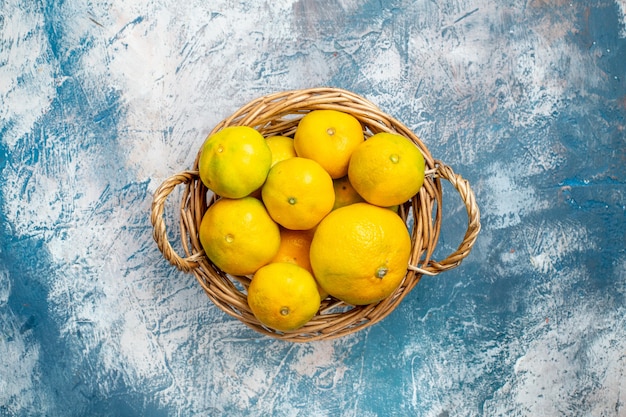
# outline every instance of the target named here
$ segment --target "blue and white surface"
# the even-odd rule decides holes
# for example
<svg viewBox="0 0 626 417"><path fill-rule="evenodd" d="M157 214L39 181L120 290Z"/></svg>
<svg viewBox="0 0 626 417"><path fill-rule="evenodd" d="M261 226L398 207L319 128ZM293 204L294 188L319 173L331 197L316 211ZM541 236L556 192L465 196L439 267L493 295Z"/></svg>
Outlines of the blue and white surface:
<svg viewBox="0 0 626 417"><path fill-rule="evenodd" d="M224 0L183 2L164 0L99 1L1 0L0 13L0 416L534 416L626 416L626 2L622 0L419 0L415 1L289 0L262 2ZM425 277L399 308L381 323L340 340L292 345L259 335L214 307L191 276L170 267L153 243L149 214L152 194L166 177L190 167L205 136L218 122L251 99L277 91L315 86L342 87L367 97L415 131L437 157L472 182L482 213L483 230L471 254L460 267L437 277ZM464 209L450 187L446 192L443 235L437 253L440 259L454 250L466 228ZM168 207L168 222L176 229L176 196Z"/></svg>

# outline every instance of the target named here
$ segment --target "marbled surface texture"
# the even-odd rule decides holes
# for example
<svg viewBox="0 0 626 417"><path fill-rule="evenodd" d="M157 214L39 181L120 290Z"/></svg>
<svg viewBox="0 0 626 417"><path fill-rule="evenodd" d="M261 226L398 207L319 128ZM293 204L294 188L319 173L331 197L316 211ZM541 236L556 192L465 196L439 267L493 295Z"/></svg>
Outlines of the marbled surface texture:
<svg viewBox="0 0 626 417"><path fill-rule="evenodd" d="M626 21L625 0L418 0L414 1L300 0L255 1L87 0L0 0L0 416L419 416L430 417L483 416L626 416ZM190 168L207 131L249 100L272 92L318 86L342 87L364 96L411 128L434 154L471 182L481 209L483 229L470 256L457 269L423 280L387 319L363 331L337 340L295 345L259 335L214 307L192 276L170 266L154 244L149 214L154 191L170 175ZM464 210L452 189L446 189L443 234L435 255L444 257L455 249L467 226ZM175 200L166 213L168 224L177 224Z"/></svg>

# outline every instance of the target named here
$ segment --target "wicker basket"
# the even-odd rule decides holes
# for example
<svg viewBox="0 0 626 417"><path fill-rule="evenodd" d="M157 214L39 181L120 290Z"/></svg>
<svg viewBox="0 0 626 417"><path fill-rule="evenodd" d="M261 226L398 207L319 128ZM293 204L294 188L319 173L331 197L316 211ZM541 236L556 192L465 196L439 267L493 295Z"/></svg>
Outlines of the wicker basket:
<svg viewBox="0 0 626 417"><path fill-rule="evenodd" d="M255 99L218 124L211 134L227 126L247 125L255 128L265 136L276 135L292 136L301 117L309 111L317 109L336 109L353 115L362 123L366 137L382 131L399 133L415 143L423 153L426 163L426 177L422 189L409 201L400 207L399 213L411 228L412 252L404 281L391 296L377 303L363 306L351 306L330 297L324 300L317 315L303 327L293 332L278 332L263 326L253 315L247 303L246 291L251 277L229 275L218 269L206 256L200 244L197 232L205 210L217 200L198 178L198 156L192 170L184 171L170 177L155 191L151 215L155 241L166 259L180 270L193 274L212 302L222 310L260 333L292 342L303 342L335 338L355 332L378 322L387 316L415 286L423 275L435 275L458 266L469 253L480 231L479 210L468 182L453 172L451 168L440 161L435 160L420 139L401 123L383 112L366 99L347 91L334 88L316 88L282 92ZM443 260L434 261L432 255L438 241L442 219L442 179L448 180L458 192L467 210L468 226L462 242L456 251ZM176 253L168 239L163 216L165 201L174 188L181 184L185 186L181 200L180 218L181 245L185 253L184 258Z"/></svg>

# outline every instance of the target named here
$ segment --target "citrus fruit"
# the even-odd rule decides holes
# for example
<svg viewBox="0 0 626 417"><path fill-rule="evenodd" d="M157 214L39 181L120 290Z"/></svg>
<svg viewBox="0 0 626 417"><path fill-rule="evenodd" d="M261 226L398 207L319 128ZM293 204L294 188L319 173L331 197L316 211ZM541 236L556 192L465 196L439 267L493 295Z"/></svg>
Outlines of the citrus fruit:
<svg viewBox="0 0 626 417"><path fill-rule="evenodd" d="M204 185L218 195L227 198L239 198L247 196L262 185L270 168L272 159L272 153L263 136L256 130L247 126L229 126L209 136L204 143L198 162L199 175Z"/></svg>
<svg viewBox="0 0 626 417"><path fill-rule="evenodd" d="M294 141L292 138L284 136L272 136L265 139L271 151L272 155L272 159L271 166L282 160L297 156L294 146Z"/></svg>
<svg viewBox="0 0 626 417"><path fill-rule="evenodd" d="M346 175L351 154L356 147L364 141L363 129L358 119L347 113L334 110L313 110L305 115L299 122L294 137L294 145L298 156L312 159L316 161L334 178L339 178Z"/></svg>
<svg viewBox="0 0 626 417"><path fill-rule="evenodd" d="M279 331L288 331L295 330L301 327L314 317L320 306L320 298L315 280L307 270L297 265L290 263L277 262L261 267L254 275L248 290L248 304L255 317L266 326Z"/></svg>
<svg viewBox="0 0 626 417"><path fill-rule="evenodd" d="M277 253L271 262L285 262L297 264L313 274L310 262L309 253L311 243L315 229L303 230L293 230L280 227L280 245Z"/></svg>
<svg viewBox="0 0 626 417"><path fill-rule="evenodd" d="M377 302L389 296L400 284L406 272L411 251L411 240L406 226L400 217L391 210L362 202L336 209L326 216L317 227L310 249L310 259L315 277L322 288L336 298L353 305L362 305Z"/></svg>
<svg viewBox="0 0 626 417"><path fill-rule="evenodd" d="M334 192L332 180L328 173L316 162L310 159L294 157L279 162L271 168L261 191L263 201L269 213L274 220L284 227L295 230L306 230L315 227L332 209L334 202Z"/></svg>
<svg viewBox="0 0 626 417"><path fill-rule="evenodd" d="M350 182L357 192L369 203L387 207L404 203L417 193L423 184L425 173L425 161L421 152L415 144L401 135L383 132L374 135L358 146L351 156L348 173Z"/></svg>
<svg viewBox="0 0 626 417"><path fill-rule="evenodd" d="M218 268L227 273L235 275L247 275L252 274L260 267L269 263L276 254L280 245L280 235L279 226L273 221L260 201L252 197L246 197L239 199L230 199L222 198L208 208L203 216L199 231L200 242L207 256Z"/></svg>
<svg viewBox="0 0 626 417"><path fill-rule="evenodd" d="M314 233L315 229L303 230L293 230L280 227L280 234L281 240L279 250L271 262L284 262L293 263L302 267L312 274L313 272L310 262L310 246ZM320 293L320 298L324 299L329 295L318 284L318 289Z"/></svg>
<svg viewBox="0 0 626 417"><path fill-rule="evenodd" d="M333 208L333 210L347 205L365 201L356 191L350 182L348 176L346 176L333 180L333 184L335 195L335 202Z"/></svg>

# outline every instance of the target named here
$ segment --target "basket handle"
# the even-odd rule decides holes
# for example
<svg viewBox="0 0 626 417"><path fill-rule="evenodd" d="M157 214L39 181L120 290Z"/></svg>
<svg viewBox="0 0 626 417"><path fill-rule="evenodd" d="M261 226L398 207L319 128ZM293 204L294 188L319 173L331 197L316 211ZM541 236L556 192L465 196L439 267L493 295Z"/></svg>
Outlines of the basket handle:
<svg viewBox="0 0 626 417"><path fill-rule="evenodd" d="M426 275L436 275L440 273L459 266L462 260L468 256L476 240L481 228L480 219L480 212L475 197L474 193L470 187L469 182L453 171L452 168L440 161L436 161L436 165L434 174L439 177L449 181L452 185L459 193L467 211L468 219L468 224L466 232L462 241L457 250L441 261L430 260L426 265L419 267L410 264L407 269Z"/></svg>
<svg viewBox="0 0 626 417"><path fill-rule="evenodd" d="M199 258L196 254L188 257L182 257L176 253L168 239L166 229L164 218L164 207L166 199L176 186L189 183L198 177L198 171L183 171L168 178L158 187L154 194L151 210L151 220L153 227L153 237L156 242L158 247L166 259L180 270L185 272L189 272L198 266L197 262Z"/></svg>

